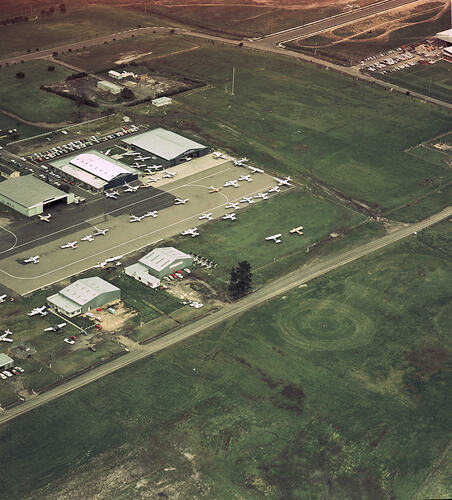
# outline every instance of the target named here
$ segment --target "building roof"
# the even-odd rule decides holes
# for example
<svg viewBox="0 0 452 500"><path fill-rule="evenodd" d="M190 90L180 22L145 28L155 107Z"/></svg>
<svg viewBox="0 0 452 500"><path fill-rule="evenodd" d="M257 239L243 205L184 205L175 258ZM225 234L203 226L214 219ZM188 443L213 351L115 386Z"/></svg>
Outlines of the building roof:
<svg viewBox="0 0 452 500"><path fill-rule="evenodd" d="M72 283L60 291L58 295L68 300L72 303L76 303L79 307L89 302L102 293L121 290L119 288L98 277L92 277L90 278L86 278L80 279ZM53 302L54 296L48 298ZM67 304L70 305L69 301Z"/></svg>
<svg viewBox="0 0 452 500"><path fill-rule="evenodd" d="M63 310L70 314L80 309L81 306L73 301L65 297L59 293L51 296L47 298L48 302L54 305L58 308Z"/></svg>
<svg viewBox="0 0 452 500"><path fill-rule="evenodd" d="M66 193L42 181L32 174L8 179L0 183L0 194L13 201L27 208L32 208L46 202L53 201L67 197Z"/></svg>
<svg viewBox="0 0 452 500"><path fill-rule="evenodd" d="M160 279L152 275L148 271L148 267L138 261L137 263L128 266L124 269L126 274L135 276L139 276L145 279L149 282L159 285L160 283Z"/></svg>
<svg viewBox="0 0 452 500"><path fill-rule="evenodd" d="M98 82L98 85L108 88L111 90L120 91L122 90L122 87L118 85L111 82L104 80L102 80Z"/></svg>
<svg viewBox="0 0 452 500"><path fill-rule="evenodd" d="M3 366L9 363L14 362L14 360L10 357L7 355L3 353L0 353L0 366Z"/></svg>
<svg viewBox="0 0 452 500"><path fill-rule="evenodd" d="M130 173L130 171L102 157L92 153L83 153L70 160L71 164L76 166L103 180L108 182L121 175L128 174Z"/></svg>
<svg viewBox="0 0 452 500"><path fill-rule="evenodd" d="M164 105L172 103L172 99L169 97L160 97L152 100L152 104L157 106L162 105Z"/></svg>
<svg viewBox="0 0 452 500"><path fill-rule="evenodd" d="M443 52L445 52L448 56L452 56L452 46L450 47L446 47Z"/></svg>
<svg viewBox="0 0 452 500"><path fill-rule="evenodd" d="M107 182L86 171L79 168L75 166L70 164L60 166L54 165L54 167L66 174L96 189L102 189L107 183Z"/></svg>
<svg viewBox="0 0 452 500"><path fill-rule="evenodd" d="M139 264L140 263L156 271L161 271L166 267L170 265L176 260L191 258L191 256L173 247L161 247L153 250L139 260Z"/></svg>
<svg viewBox="0 0 452 500"><path fill-rule="evenodd" d="M124 143L130 144L156 155L168 161L176 158L193 150L203 149L207 147L180 135L162 128L157 128L128 138L123 140Z"/></svg>
<svg viewBox="0 0 452 500"><path fill-rule="evenodd" d="M452 28L438 33L435 36L435 37L443 41L445 41L451 43L452 43Z"/></svg>

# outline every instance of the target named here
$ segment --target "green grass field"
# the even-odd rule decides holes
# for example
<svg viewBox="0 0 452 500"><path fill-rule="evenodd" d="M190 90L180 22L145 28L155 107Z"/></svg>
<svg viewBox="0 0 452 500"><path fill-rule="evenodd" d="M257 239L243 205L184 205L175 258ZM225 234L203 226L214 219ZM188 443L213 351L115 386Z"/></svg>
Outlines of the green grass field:
<svg viewBox="0 0 452 500"><path fill-rule="evenodd" d="M88 72L98 72L104 69L111 68L114 62L128 56L139 54L147 54L142 57L148 60L157 57L161 57L179 51L197 47L197 43L178 37L173 37L154 35L145 35L126 40L118 40L105 45L91 47L79 53L66 54L58 58L63 61L75 66L83 69ZM129 70L134 71L133 66Z"/></svg>
<svg viewBox="0 0 452 500"><path fill-rule="evenodd" d="M8 137L0 139L0 145L4 145L9 142L26 138L43 132L43 129L36 127L28 125L17 120L9 117L0 113L0 129L17 129L18 132L16 137Z"/></svg>
<svg viewBox="0 0 452 500"><path fill-rule="evenodd" d="M32 52L37 48L41 50L73 42L84 40L118 32L139 26L167 26L169 21L152 15L128 9L120 8L116 6L95 6L91 5L78 9L69 9L65 15L56 15L52 17L40 18L36 21L5 26L0 31L0 56L5 57L26 53L29 48ZM172 21L171 25L177 24Z"/></svg>
<svg viewBox="0 0 452 500"><path fill-rule="evenodd" d="M226 147L239 155L245 155L275 173L291 175L300 180L310 179L335 187L346 195L384 212L430 193L447 178L452 178L451 174L403 151L450 129L450 118L447 113L402 95L394 95L378 87L354 81L344 76L300 62L229 47L204 47L195 52L172 56L151 62L154 69L165 74L185 75L212 83L217 87L180 98L177 105L167 109L164 113L147 113L149 106L135 107L134 112L142 112L153 125L171 126L201 138L215 147ZM232 65L236 68L235 96L227 95L224 88L231 90Z"/></svg>
<svg viewBox="0 0 452 500"><path fill-rule="evenodd" d="M336 271L200 335L23 416L0 428L3 471L0 484L4 497L50 498L56 494L129 498L142 488L150 496L179 494L182 498L333 498L338 500L369 498L413 499L450 439L450 351L452 347L448 334L452 319L449 298L452 292L451 269L452 225L447 222ZM446 475L437 473L438 481L444 481L442 491L438 483L433 491L449 494ZM97 478L121 477L121 481L101 481Z"/></svg>
<svg viewBox="0 0 452 500"><path fill-rule="evenodd" d="M50 123L73 119L78 111L83 112L92 109L85 106L79 106L73 101L39 89L40 85L53 83L64 79L73 72L56 64L53 72L48 71L49 62L36 60L0 69L0 106L4 109L14 113L26 120L33 122L45 122ZM25 75L25 79L18 79L15 74L22 71Z"/></svg>
<svg viewBox="0 0 452 500"><path fill-rule="evenodd" d="M445 61L440 61L432 65L424 66L419 64L415 66L399 71L385 75L374 75L378 77L411 90L448 102L452 103L452 71L451 64Z"/></svg>

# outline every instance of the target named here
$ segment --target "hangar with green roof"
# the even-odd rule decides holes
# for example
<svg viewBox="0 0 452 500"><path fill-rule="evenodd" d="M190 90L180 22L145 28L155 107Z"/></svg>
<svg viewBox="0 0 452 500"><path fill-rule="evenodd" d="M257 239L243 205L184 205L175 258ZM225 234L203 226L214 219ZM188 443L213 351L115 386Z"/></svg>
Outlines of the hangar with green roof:
<svg viewBox="0 0 452 500"><path fill-rule="evenodd" d="M139 151L142 155L151 156L152 160L167 167L175 166L187 160L203 156L208 153L208 147L190 139L168 130L161 128L151 130L125 138L122 142L127 145L133 150Z"/></svg>
<svg viewBox="0 0 452 500"><path fill-rule="evenodd" d="M74 194L65 192L45 182L30 174L31 175L22 176L15 178L11 178L0 183L0 203L7 206L24 215L30 217L40 214L50 205L57 202L61 202L69 204L74 202Z"/></svg>
<svg viewBox="0 0 452 500"><path fill-rule="evenodd" d="M66 287L56 294L47 298L47 303L49 307L54 309L58 312L70 317L76 316L109 303L120 299L121 295L121 290L117 287L106 281L98 277L91 277L77 280Z"/></svg>

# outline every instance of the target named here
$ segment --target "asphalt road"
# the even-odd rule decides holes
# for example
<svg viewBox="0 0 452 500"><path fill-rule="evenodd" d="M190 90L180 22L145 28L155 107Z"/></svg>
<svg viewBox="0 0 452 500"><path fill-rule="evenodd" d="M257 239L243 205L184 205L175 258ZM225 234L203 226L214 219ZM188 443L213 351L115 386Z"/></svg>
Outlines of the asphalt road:
<svg viewBox="0 0 452 500"><path fill-rule="evenodd" d="M234 316L245 312L320 276L394 243L434 224L452 216L452 206L449 207L429 218L417 223L408 226L314 265L300 268L272 282L250 295L233 304L225 305L222 309L143 346L138 346L129 353L111 362L94 369L59 386L49 391L34 397L13 408L3 411L0 416L0 424L5 423L46 403L95 381L107 375L169 347L218 324Z"/></svg>

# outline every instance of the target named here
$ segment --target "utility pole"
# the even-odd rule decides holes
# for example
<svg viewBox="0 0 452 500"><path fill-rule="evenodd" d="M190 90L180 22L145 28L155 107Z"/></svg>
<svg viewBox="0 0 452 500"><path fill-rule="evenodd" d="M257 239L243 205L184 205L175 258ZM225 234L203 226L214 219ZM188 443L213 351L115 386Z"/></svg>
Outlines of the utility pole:
<svg viewBox="0 0 452 500"><path fill-rule="evenodd" d="M233 66L232 79L232 84L231 95L234 96L235 94L235 66Z"/></svg>

